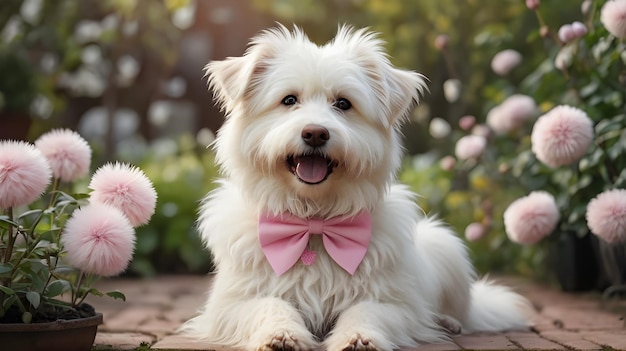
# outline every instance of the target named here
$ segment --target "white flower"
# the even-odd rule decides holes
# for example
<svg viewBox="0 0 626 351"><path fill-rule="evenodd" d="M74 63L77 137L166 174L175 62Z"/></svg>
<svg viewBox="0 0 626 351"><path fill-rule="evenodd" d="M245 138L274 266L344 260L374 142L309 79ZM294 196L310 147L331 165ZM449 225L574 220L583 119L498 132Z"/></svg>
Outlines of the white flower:
<svg viewBox="0 0 626 351"><path fill-rule="evenodd" d="M462 85L461 81L457 79L447 79L443 84L444 96L449 103L453 103L457 101L461 95Z"/></svg>
<svg viewBox="0 0 626 351"><path fill-rule="evenodd" d="M429 127L429 131L432 137L436 139L440 139L445 137L449 135L451 131L451 127L447 121L440 117L436 117L431 120Z"/></svg>

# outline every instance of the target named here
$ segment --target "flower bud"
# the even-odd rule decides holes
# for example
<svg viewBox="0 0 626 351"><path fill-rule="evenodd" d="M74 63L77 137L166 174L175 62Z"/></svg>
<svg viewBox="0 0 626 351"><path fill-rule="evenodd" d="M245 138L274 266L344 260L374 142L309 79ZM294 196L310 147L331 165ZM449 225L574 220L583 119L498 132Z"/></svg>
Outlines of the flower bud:
<svg viewBox="0 0 626 351"><path fill-rule="evenodd" d="M475 222L468 225L465 230L465 236L468 241L474 241L478 240L483 237L484 237L487 231L485 227L480 223Z"/></svg>
<svg viewBox="0 0 626 351"><path fill-rule="evenodd" d="M435 47L439 50L443 50L447 48L449 42L449 38L448 36L444 34L441 34L437 36L435 40Z"/></svg>
<svg viewBox="0 0 626 351"><path fill-rule="evenodd" d="M444 157L440 160L440 165L441 169L446 171L450 171L455 168L454 167L456 163L456 162L455 158L449 155Z"/></svg>
<svg viewBox="0 0 626 351"><path fill-rule="evenodd" d="M537 10L540 4L540 0L526 0L525 3L528 9L533 10Z"/></svg>
<svg viewBox="0 0 626 351"><path fill-rule="evenodd" d="M592 4L592 0L584 0L581 5L581 13L586 16L587 15L589 14Z"/></svg>
<svg viewBox="0 0 626 351"><path fill-rule="evenodd" d="M522 62L522 55L518 52L512 49L508 49L499 52L492 58L491 65L492 70L497 74L501 76L506 76L516 67Z"/></svg>
<svg viewBox="0 0 626 351"><path fill-rule="evenodd" d="M466 115L466 116L461 117L459 121L459 125L462 130L469 131L476 123L476 119L474 116L470 115Z"/></svg>
<svg viewBox="0 0 626 351"><path fill-rule="evenodd" d="M587 28L582 22L576 21L572 23L571 26L576 38L579 38L583 36L587 33Z"/></svg>
<svg viewBox="0 0 626 351"><path fill-rule="evenodd" d="M558 31L558 35L559 39L560 40L564 43L567 43L571 41L576 38L576 35L573 29L571 24L567 24L562 26L561 26Z"/></svg>

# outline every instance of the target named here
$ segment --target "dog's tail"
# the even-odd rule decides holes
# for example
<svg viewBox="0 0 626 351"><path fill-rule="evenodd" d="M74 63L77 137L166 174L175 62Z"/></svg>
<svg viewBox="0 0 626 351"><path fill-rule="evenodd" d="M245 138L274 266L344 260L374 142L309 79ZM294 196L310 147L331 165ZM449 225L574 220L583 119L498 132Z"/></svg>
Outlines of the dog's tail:
<svg viewBox="0 0 626 351"><path fill-rule="evenodd" d="M530 327L530 319L532 307L529 301L505 286L497 285L487 279L483 279L474 282L470 288L470 306L463 325L463 333L470 333L480 331L496 331L522 329Z"/></svg>

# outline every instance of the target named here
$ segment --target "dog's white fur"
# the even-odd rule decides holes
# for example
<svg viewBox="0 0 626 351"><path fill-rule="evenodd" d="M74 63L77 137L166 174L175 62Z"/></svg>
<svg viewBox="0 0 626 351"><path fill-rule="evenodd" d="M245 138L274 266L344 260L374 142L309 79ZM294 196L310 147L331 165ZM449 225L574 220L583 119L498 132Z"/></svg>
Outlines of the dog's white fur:
<svg viewBox="0 0 626 351"><path fill-rule="evenodd" d="M212 342L252 350L278 349L309 350L321 347L334 351L347 349L390 350L398 347L445 340L447 332L495 331L528 327L522 310L528 306L525 299L505 288L486 281L477 281L463 242L438 221L424 217L414 201L414 195L403 186L393 185L402 157L400 125L425 88L423 75L394 68L383 51L383 44L373 33L342 27L334 40L322 46L311 43L302 31L279 26L255 37L244 56L209 63L206 68L210 85L228 117L215 142L216 157L224 176L218 188L206 197L200 211L199 230L214 258L217 272L208 301L201 313L183 326L182 331ZM310 247L317 252L317 261L309 266L298 263L280 277L276 275L265 258L257 237L257 221L260 211L286 212L302 217L329 217L357 213L365 208L372 214L372 237L366 256L352 277L327 256L318 235L311 238ZM309 124L321 125L329 131L330 138L321 150L338 164L328 179L317 185L305 184L297 179L286 164L287 156L305 153L309 147L301 138L302 129ZM345 112L332 106L339 97L348 99L353 107ZM280 103L287 94L296 96L299 102L291 107Z"/></svg>

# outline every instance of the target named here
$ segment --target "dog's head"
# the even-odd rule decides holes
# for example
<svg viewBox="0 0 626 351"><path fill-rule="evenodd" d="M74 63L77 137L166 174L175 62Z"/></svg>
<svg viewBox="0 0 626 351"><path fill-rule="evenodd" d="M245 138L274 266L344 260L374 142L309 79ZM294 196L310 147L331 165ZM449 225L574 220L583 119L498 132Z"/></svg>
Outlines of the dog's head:
<svg viewBox="0 0 626 351"><path fill-rule="evenodd" d="M342 27L333 41L321 46L314 45L298 28L291 31L281 26L267 31L254 38L244 56L211 62L206 67L209 83L218 102L227 115L227 120L220 130L216 141L217 161L225 175L262 209L278 212L287 211L300 216L330 216L354 213L365 208L370 209L380 200L400 165L401 153L399 126L426 87L422 75L394 68L383 51L383 42L370 32Z"/></svg>

